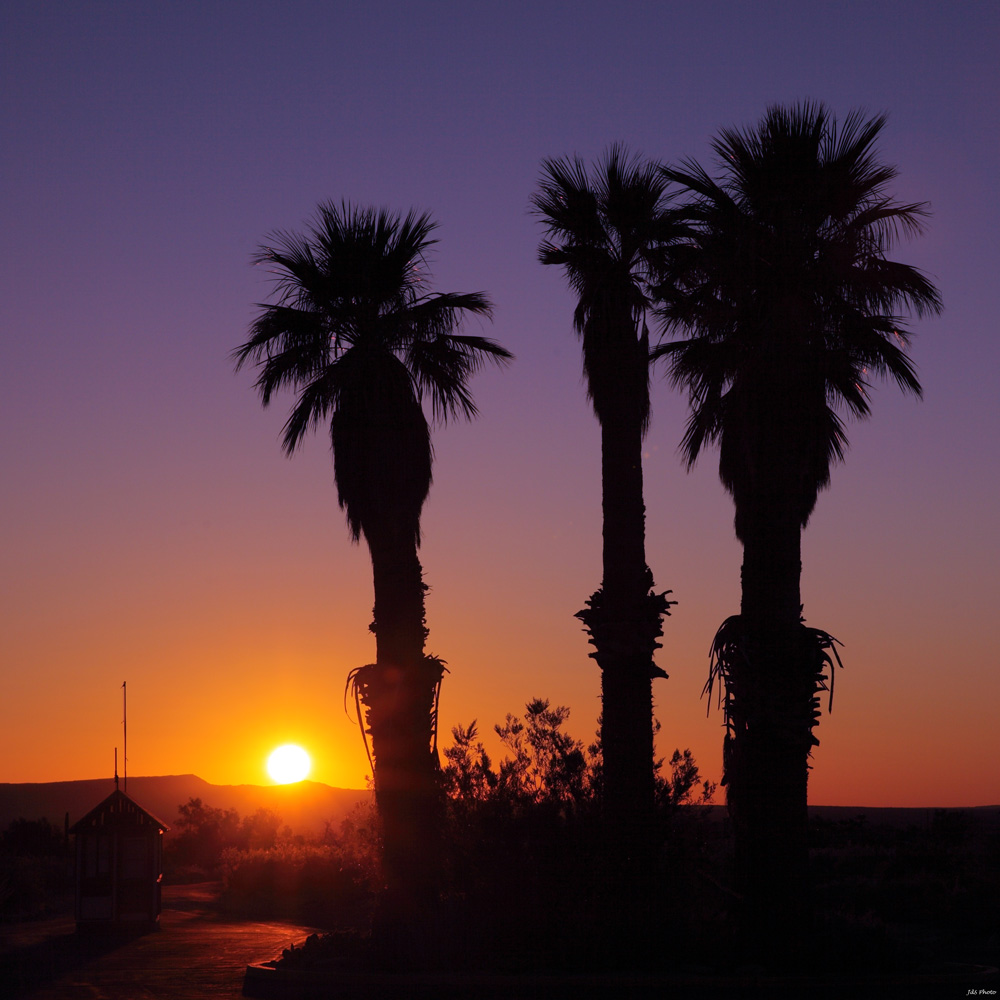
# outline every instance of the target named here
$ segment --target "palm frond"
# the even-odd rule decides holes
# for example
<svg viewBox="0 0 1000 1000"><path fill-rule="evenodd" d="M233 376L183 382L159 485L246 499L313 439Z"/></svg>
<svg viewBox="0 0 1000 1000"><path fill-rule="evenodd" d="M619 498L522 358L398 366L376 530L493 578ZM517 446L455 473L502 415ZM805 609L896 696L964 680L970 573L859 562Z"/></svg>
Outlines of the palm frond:
<svg viewBox="0 0 1000 1000"><path fill-rule="evenodd" d="M262 305L247 340L232 353L237 371L253 362L257 367L256 387L265 407L281 389L299 393L284 427L282 448L291 455L310 430L330 420L339 500L346 513L352 537L358 541L369 519L384 520L395 503L399 522L408 524L419 540L419 513L430 484L431 454L428 425L419 401L427 393L434 418L477 413L467 381L487 362L503 365L513 359L509 352L485 337L460 336L458 330L465 315L491 317L492 307L485 293L432 293L427 259L437 225L429 215L412 211L403 216L384 208L360 207L345 201L321 203L306 233L273 232L253 257L253 263L271 271L276 301Z"/></svg>
<svg viewBox="0 0 1000 1000"><path fill-rule="evenodd" d="M797 627L797 642L791 647L797 651L797 661L789 676L795 679L791 718L776 712L774 704L751 695L758 682L755 676L757 652L742 615L733 615L724 621L715 634L709 651L709 673L702 692L707 701L706 713L712 710L712 695L716 694L716 707L722 710L726 734L724 739L722 784L728 787L729 799L739 795L740 763L737 757L741 733L779 727L786 732L786 738L802 738L808 752L820 742L812 732L820 721L820 695L828 694L827 712L832 712L836 668L844 668L838 650L839 640L823 630L805 625L801 620Z"/></svg>
<svg viewBox="0 0 1000 1000"><path fill-rule="evenodd" d="M331 361L331 344L320 316L314 312L279 305L262 307L263 311L251 328L252 337L232 354L238 371L250 360L258 362L259 372L256 386L261 395L263 405L267 406L276 391L310 381Z"/></svg>
<svg viewBox="0 0 1000 1000"><path fill-rule="evenodd" d="M886 257L898 239L920 232L928 211L924 203L897 203L885 192L897 169L879 162L875 147L886 117L853 110L840 125L821 103L807 102L789 107L773 106L754 128L722 130L713 143L721 174L716 180L695 160L661 170L665 179L684 188L687 196L670 210L686 234L672 245L660 283L652 290L664 336L676 339L652 349L651 361L665 360L667 378L687 390L693 410L680 448L690 466L706 443L731 437L741 445L728 448L723 478L729 489L768 463L756 449L772 447L764 439L788 436L783 463L795 470L787 481L800 483L802 510L811 509L816 491L828 483L830 464L842 459L847 441L838 408L860 419L870 415L869 389L874 378L890 378L904 391L920 396L920 385L914 365L904 351L909 338L903 316L935 314L942 309L938 290L919 270ZM797 424L815 432L788 434Z"/></svg>
<svg viewBox="0 0 1000 1000"><path fill-rule="evenodd" d="M362 706L368 704L368 693L373 672L377 669L376 664L368 664L352 669L348 674L345 684L344 699L345 714L347 714L347 703L348 693L352 697L355 707L355 715L354 720L360 728L368 762L373 777L375 773L374 761L369 741L371 726L368 712Z"/></svg>
<svg viewBox="0 0 1000 1000"><path fill-rule="evenodd" d="M539 189L532 197L532 208L547 233L539 245L538 258L542 264L560 266L577 298L573 319L574 329L582 336L584 375L596 415L602 422L624 406L632 409L645 430L649 417L647 313L650 305L650 289L666 265L666 247L676 238L677 222L668 212L668 180L657 166L629 153L623 145L612 145L591 172L579 157L543 160Z"/></svg>

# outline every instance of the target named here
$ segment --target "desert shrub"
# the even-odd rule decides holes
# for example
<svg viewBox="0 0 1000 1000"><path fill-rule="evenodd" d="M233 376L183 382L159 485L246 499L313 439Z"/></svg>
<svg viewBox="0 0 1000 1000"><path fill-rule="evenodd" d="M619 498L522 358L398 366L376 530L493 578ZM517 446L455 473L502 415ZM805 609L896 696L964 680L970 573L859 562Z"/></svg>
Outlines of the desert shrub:
<svg viewBox="0 0 1000 1000"><path fill-rule="evenodd" d="M73 863L64 833L46 819L30 820L20 818L11 822L0 836L0 920L18 920L42 917L67 908L73 891Z"/></svg>
<svg viewBox="0 0 1000 1000"><path fill-rule="evenodd" d="M72 861L64 857L35 857L5 853L0 855L0 921L9 921L40 918L64 911L71 906L73 889L73 870Z"/></svg>
<svg viewBox="0 0 1000 1000"><path fill-rule="evenodd" d="M36 820L27 820L22 817L12 821L0 836L0 854L16 855L22 857L48 857L65 856L68 851L67 839L63 831L44 818Z"/></svg>
<svg viewBox="0 0 1000 1000"><path fill-rule="evenodd" d="M361 928L367 925L374 891L373 872L365 863L338 845L284 843L270 848L228 849L222 853L222 907L232 914L259 919L286 918L332 927Z"/></svg>
<svg viewBox="0 0 1000 1000"><path fill-rule="evenodd" d="M218 876L223 852L240 844L240 818L236 810L224 810L211 807L198 798L193 797L178 807L178 817L174 826L174 831L165 846L165 865L172 876L185 873L187 877L213 878Z"/></svg>
<svg viewBox="0 0 1000 1000"><path fill-rule="evenodd" d="M669 761L669 774L665 773L662 759L655 763L655 779L657 802L661 811L669 814L673 813L682 806L698 805L702 806L710 804L717 790L717 784L701 778L699 769L690 749L681 750L675 749Z"/></svg>
<svg viewBox="0 0 1000 1000"><path fill-rule="evenodd" d="M328 821L319 843L338 847L365 876L374 885L380 877L381 838L378 814L373 799L357 803L336 828Z"/></svg>
<svg viewBox="0 0 1000 1000"><path fill-rule="evenodd" d="M215 808L193 797L178 807L178 817L174 825L174 831L165 843L164 864L171 881L195 881L202 879L220 877L222 857L227 850L272 849L282 836L289 840L287 827L282 830L282 818L271 810L262 807L241 820L238 811Z"/></svg>
<svg viewBox="0 0 1000 1000"><path fill-rule="evenodd" d="M445 749L444 787L447 793L446 896L451 922L446 931L458 961L486 963L512 971L543 968L555 962L579 969L615 966L614 935L609 935L607 905L616 890L608 881L608 851L614 849L615 838L600 810L601 750L599 738L588 746L565 731L570 711L538 698L526 704L524 717L510 715L494 728L507 755L495 765L479 737L476 722L452 729L453 744ZM676 872L686 868L672 848L683 840L688 861L702 851L704 812L680 807L710 799L715 787L702 781L690 750L679 751L657 765L657 836L662 849L650 878L659 888L669 881L677 888Z"/></svg>
<svg viewBox="0 0 1000 1000"><path fill-rule="evenodd" d="M974 961L997 960L996 927L1000 926L1000 835L994 818L958 810L931 814L928 823L904 828L854 819L834 822L813 820L814 846L811 859L818 922L830 933L831 954L853 968L914 967L928 962L969 958Z"/></svg>
<svg viewBox="0 0 1000 1000"><path fill-rule="evenodd" d="M314 843L278 834L278 821L267 816L259 809L254 824L243 824L243 832L263 829L268 846L255 846L251 837L222 851L220 869L223 885L221 901L224 908L234 914L263 919L288 918L333 927L361 929L367 926L381 878L378 824L373 802L358 804L336 828L328 822L322 836Z"/></svg>
<svg viewBox="0 0 1000 1000"><path fill-rule="evenodd" d="M251 815L244 817L240 825L237 842L234 846L245 849L264 849L273 848L277 843L282 826L282 818L271 810L261 807Z"/></svg>

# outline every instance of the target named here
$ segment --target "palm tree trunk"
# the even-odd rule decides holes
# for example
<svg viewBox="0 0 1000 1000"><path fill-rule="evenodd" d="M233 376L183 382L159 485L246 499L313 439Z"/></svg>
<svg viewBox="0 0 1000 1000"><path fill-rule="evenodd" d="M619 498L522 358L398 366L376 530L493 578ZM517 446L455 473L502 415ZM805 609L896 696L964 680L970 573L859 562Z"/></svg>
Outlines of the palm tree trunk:
<svg viewBox="0 0 1000 1000"><path fill-rule="evenodd" d="M623 414L602 419L603 547L603 586L588 602L588 609L578 614L588 630L602 674L602 708L603 792L608 886L606 902L618 926L618 958L631 968L648 956L652 927L654 847L653 817L654 797L652 691L653 657L667 605L664 595L651 594L652 577L645 560L644 535L645 513L642 480L642 421L637 415Z"/></svg>
<svg viewBox="0 0 1000 1000"><path fill-rule="evenodd" d="M440 857L440 813L439 763L432 745L435 702L442 669L440 661L425 656L424 586L414 533L392 527L384 531L367 533L372 562L375 596L373 629L377 642L377 657L363 690L375 764L375 795L382 824L384 872L390 895L382 921L412 942L413 928L437 894Z"/></svg>
<svg viewBox="0 0 1000 1000"><path fill-rule="evenodd" d="M734 677L733 740L727 763L729 809L734 825L737 892L742 896L744 937L754 961L783 961L799 955L808 927L808 866L807 759L812 742L810 709L814 683L800 621L801 531L797 515L782 511L773 496L742 524L744 547L741 614L746 655Z"/></svg>
<svg viewBox="0 0 1000 1000"><path fill-rule="evenodd" d="M426 635L424 598L425 590L414 534L407 526L392 525L376 532L369 526L366 536L371 554L375 600L372 630L376 635L378 663L411 666L423 658Z"/></svg>
<svg viewBox="0 0 1000 1000"><path fill-rule="evenodd" d="M653 808L652 656L655 646L645 626L646 600L651 581L645 558L641 423L628 415L623 418L606 418L602 425L603 560L603 619L601 631L592 633L596 650L594 655L602 671L602 734L605 805L611 817L640 831L649 826ZM630 838L634 848L641 838Z"/></svg>

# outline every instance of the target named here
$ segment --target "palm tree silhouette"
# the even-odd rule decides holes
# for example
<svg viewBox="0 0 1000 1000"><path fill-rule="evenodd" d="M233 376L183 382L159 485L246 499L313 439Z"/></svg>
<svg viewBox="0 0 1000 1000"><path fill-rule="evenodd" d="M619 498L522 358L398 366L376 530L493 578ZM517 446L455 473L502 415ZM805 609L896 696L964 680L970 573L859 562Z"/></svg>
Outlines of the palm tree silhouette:
<svg viewBox="0 0 1000 1000"><path fill-rule="evenodd" d="M443 671L442 660L425 655L425 589L418 554L421 510L431 484L432 446L422 401L428 395L435 419L477 415L467 381L487 360L503 365L513 356L489 339L456 333L464 314L490 316L491 306L485 294L430 294L426 258L436 226L428 216L324 203L307 235L279 232L256 253L255 262L274 269L278 301L263 305L248 338L234 353L237 369L252 359L260 366L256 386L266 407L280 389L292 388L299 394L284 429L283 450L291 456L309 430L329 419L338 502L346 515L352 541L366 540L373 569L376 662L352 673L372 743L376 797L383 824L384 855L388 882L405 893L427 883L437 794L436 697Z"/></svg>
<svg viewBox="0 0 1000 1000"><path fill-rule="evenodd" d="M673 250L659 292L668 326L690 336L654 349L653 356L668 358L670 378L689 390L692 412L681 447L690 468L707 442L719 442L721 480L734 499L736 534L744 546L741 611L718 631L707 693L718 680L725 690L727 732L724 757L727 798L736 836L737 890L745 899L744 924L760 947L786 946L807 923L807 774L821 692L832 679L833 638L801 623L800 540L820 490L829 484L831 464L844 458L847 441L839 410L859 419L870 415L868 386L874 377L892 378L903 391L921 395L915 370L903 350L909 339L899 313L937 313L941 307L936 289L917 269L885 258L898 235L919 233L926 206L894 202L885 191L897 170L878 162L873 148L886 119L852 112L841 127L821 104L806 103L789 108L771 107L755 130L723 130L713 144L723 175L718 183L693 160L662 176L685 187L690 198L676 211L690 232Z"/></svg>
<svg viewBox="0 0 1000 1000"><path fill-rule="evenodd" d="M622 147L613 145L590 177L580 158L544 160L540 189L531 199L549 237L539 245L540 263L561 266L578 298L573 325L582 338L584 376L602 434L603 582L578 615L584 622L602 675L602 725L604 802L608 814L624 826L627 851L642 850L642 839L648 836L654 798L652 678L668 676L652 662L670 602L652 590L654 580L646 562L641 444L649 423L649 342L645 319L649 305L648 284L659 268L673 229L665 222L665 183L655 166L629 156Z"/></svg>

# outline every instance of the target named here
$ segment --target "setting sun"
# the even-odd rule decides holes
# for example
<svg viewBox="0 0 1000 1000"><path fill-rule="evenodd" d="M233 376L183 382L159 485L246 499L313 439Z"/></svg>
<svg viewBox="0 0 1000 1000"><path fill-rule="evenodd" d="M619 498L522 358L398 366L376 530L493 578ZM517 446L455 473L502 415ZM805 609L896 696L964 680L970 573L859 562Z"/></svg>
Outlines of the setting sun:
<svg viewBox="0 0 1000 1000"><path fill-rule="evenodd" d="M270 754L267 763L267 769L270 776L276 783L283 784L294 783L302 780L309 774L311 767L311 759L304 749L294 744L288 744L279 747Z"/></svg>

